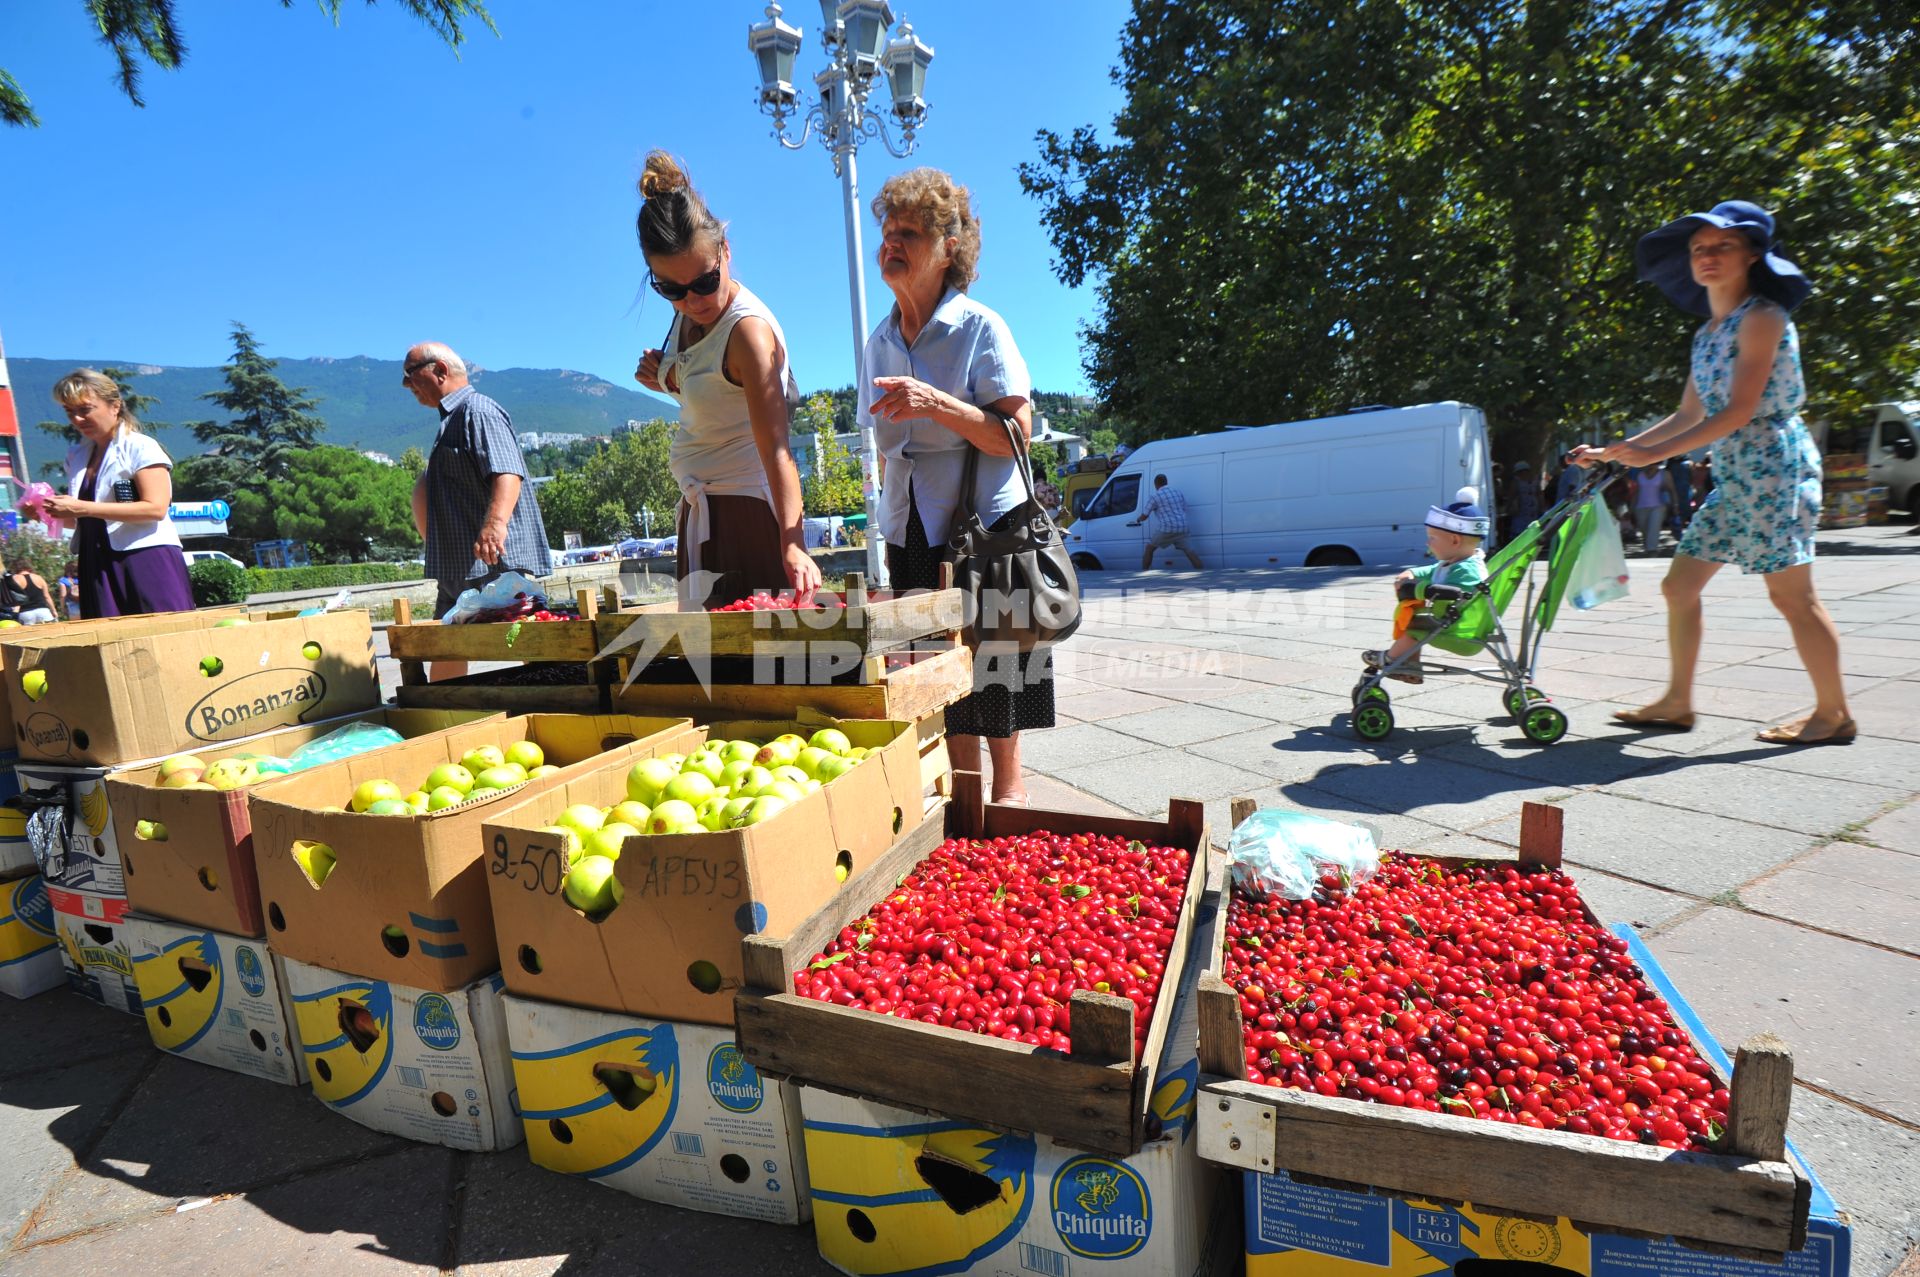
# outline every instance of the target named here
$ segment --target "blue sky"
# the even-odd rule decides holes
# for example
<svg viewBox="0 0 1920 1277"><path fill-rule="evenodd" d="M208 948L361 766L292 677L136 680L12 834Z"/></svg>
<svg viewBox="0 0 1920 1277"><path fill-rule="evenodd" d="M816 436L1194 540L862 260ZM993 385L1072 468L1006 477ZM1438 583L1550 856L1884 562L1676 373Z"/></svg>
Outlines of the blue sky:
<svg viewBox="0 0 1920 1277"><path fill-rule="evenodd" d="M346 1L337 30L312 3L285 8L260 0L190 0L177 6L190 56L180 72L145 72L146 109L133 108L112 85L113 56L95 40L78 0L0 6L0 63L23 84L44 124L37 130L0 129L0 333L12 355L199 365L225 362L229 320L249 323L272 356L401 356L410 342L439 337L481 365L573 368L629 384L639 350L660 340L670 312L646 290L633 230L641 158L652 145L682 154L716 214L729 222L737 272L781 317L803 388L850 383L853 352L840 185L816 140L800 153L779 149L753 100L757 79L744 37L762 7L746 0L493 0L499 39L476 27L459 59L397 6ZM975 295L1006 316L1042 390L1085 391L1077 333L1096 299L1055 279L1037 205L1020 191L1015 166L1035 156L1034 131L1109 123L1122 102L1109 77L1129 7L1123 0L896 0L895 7L937 51L927 81L932 113L915 157L901 162L873 142L859 152L863 206L887 175L923 163L948 169L974 190L986 240ZM807 85L820 65L817 4L803 0L786 11L806 32L797 78ZM875 241L865 217L870 324L891 302L870 263Z"/></svg>

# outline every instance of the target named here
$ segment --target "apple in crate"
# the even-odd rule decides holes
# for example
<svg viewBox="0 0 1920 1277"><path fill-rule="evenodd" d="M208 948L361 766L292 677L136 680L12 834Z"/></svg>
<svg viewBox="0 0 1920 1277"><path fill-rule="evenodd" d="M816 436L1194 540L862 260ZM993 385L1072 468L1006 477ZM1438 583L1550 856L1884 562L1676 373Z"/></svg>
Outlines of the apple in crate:
<svg viewBox="0 0 1920 1277"><path fill-rule="evenodd" d="M564 897L569 904L589 915L604 914L619 904L623 895L623 889L615 874L615 862L599 856L583 856L568 872L563 890Z"/></svg>
<svg viewBox="0 0 1920 1277"><path fill-rule="evenodd" d="M352 811L362 813L369 812L375 803L389 799L404 800L404 793L392 781L382 779L364 781L355 789L349 804Z"/></svg>
<svg viewBox="0 0 1920 1277"><path fill-rule="evenodd" d="M430 793L441 788L451 788L464 795L470 792L476 783L474 775L468 768L457 763L448 763L435 767L427 776L424 786Z"/></svg>

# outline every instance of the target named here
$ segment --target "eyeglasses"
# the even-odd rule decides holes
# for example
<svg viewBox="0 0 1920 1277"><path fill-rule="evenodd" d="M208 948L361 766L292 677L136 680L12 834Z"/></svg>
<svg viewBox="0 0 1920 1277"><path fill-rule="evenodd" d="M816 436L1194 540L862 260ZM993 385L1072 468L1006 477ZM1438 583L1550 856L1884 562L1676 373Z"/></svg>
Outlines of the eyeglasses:
<svg viewBox="0 0 1920 1277"><path fill-rule="evenodd" d="M411 377L422 369L438 361L432 358L428 358L403 365L403 374L407 377Z"/></svg>
<svg viewBox="0 0 1920 1277"><path fill-rule="evenodd" d="M649 285L662 297L671 302L680 301L690 293L701 297L712 296L720 288L722 264L717 261L712 269L686 284L681 284L659 278L649 273Z"/></svg>

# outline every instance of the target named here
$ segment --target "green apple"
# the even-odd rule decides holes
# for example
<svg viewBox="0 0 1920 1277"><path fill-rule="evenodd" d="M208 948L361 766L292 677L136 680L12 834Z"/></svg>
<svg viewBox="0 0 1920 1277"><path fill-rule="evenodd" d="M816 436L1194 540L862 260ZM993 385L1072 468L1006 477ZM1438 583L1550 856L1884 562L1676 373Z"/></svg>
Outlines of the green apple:
<svg viewBox="0 0 1920 1277"><path fill-rule="evenodd" d="M820 747L810 745L799 752L794 765L807 777L817 777L822 764L839 756Z"/></svg>
<svg viewBox="0 0 1920 1277"><path fill-rule="evenodd" d="M577 831L564 825L555 824L541 827L536 831L548 835L559 843L569 866L578 861L585 852L581 837Z"/></svg>
<svg viewBox="0 0 1920 1277"><path fill-rule="evenodd" d="M756 799L751 797L728 798L724 810L726 827L734 827L739 824L743 815L749 810Z"/></svg>
<svg viewBox="0 0 1920 1277"><path fill-rule="evenodd" d="M644 829L651 812L649 806L630 800L626 800L614 805L608 813L608 820L627 824L638 830Z"/></svg>
<svg viewBox="0 0 1920 1277"><path fill-rule="evenodd" d="M166 759L159 766L157 774L163 780L182 770L191 769L203 773L207 766L199 757L188 754L183 754Z"/></svg>
<svg viewBox="0 0 1920 1277"><path fill-rule="evenodd" d="M663 799L677 800L696 805L717 792L713 781L702 773L695 771L685 771L673 778L662 791Z"/></svg>
<svg viewBox="0 0 1920 1277"><path fill-rule="evenodd" d="M410 810L416 814L423 813L428 810L430 796L427 792L417 790L405 795L405 800Z"/></svg>
<svg viewBox="0 0 1920 1277"><path fill-rule="evenodd" d="M516 765L504 764L484 770L476 775L476 787L488 787L500 789L507 789L524 783L527 779L525 771Z"/></svg>
<svg viewBox="0 0 1920 1277"><path fill-rule="evenodd" d="M803 787L807 793L815 792L822 788L823 782L818 779L813 778L809 778L805 783Z"/></svg>
<svg viewBox="0 0 1920 1277"><path fill-rule="evenodd" d="M605 914L617 906L623 897L623 887L616 875L614 861L598 856L584 856L568 871L563 890L564 897L570 905L589 915Z"/></svg>
<svg viewBox="0 0 1920 1277"><path fill-rule="evenodd" d="M831 757L822 763L816 775L816 779L823 783L833 780L853 769L856 764L853 760L843 757Z"/></svg>
<svg viewBox="0 0 1920 1277"><path fill-rule="evenodd" d="M498 787L477 785L467 796L469 801L491 798L506 791Z"/></svg>
<svg viewBox="0 0 1920 1277"><path fill-rule="evenodd" d="M473 773L466 767L458 763L446 763L434 768L426 778L424 787L430 792L442 788L452 788L464 795L472 790L476 782Z"/></svg>
<svg viewBox="0 0 1920 1277"><path fill-rule="evenodd" d="M349 806L355 812L365 813L377 802L386 799L401 799L404 793L392 781L381 779L364 781L354 790Z"/></svg>
<svg viewBox="0 0 1920 1277"><path fill-rule="evenodd" d="M852 747L850 740L844 732L834 728L824 728L815 732L809 742L810 746L824 750L835 755L845 755Z"/></svg>
<svg viewBox="0 0 1920 1277"><path fill-rule="evenodd" d="M632 800L650 807L658 803L664 787L677 776L677 769L665 760L656 758L643 760L634 764L628 773L626 780L627 795Z"/></svg>
<svg viewBox="0 0 1920 1277"><path fill-rule="evenodd" d="M368 808L366 813L378 816L405 815L412 814L412 806L403 798L386 798L375 802Z"/></svg>
<svg viewBox="0 0 1920 1277"><path fill-rule="evenodd" d="M208 767L204 779L219 790L233 790L253 783L259 779L257 768L251 759L229 758L219 760Z"/></svg>
<svg viewBox="0 0 1920 1277"><path fill-rule="evenodd" d="M767 785L773 783L776 778L770 770L756 765L750 769L732 789L735 796L754 796Z"/></svg>
<svg viewBox="0 0 1920 1277"><path fill-rule="evenodd" d="M461 764L477 776L482 772L490 768L499 766L505 762L504 752L496 745L483 745L467 752L460 760Z"/></svg>
<svg viewBox="0 0 1920 1277"><path fill-rule="evenodd" d="M620 822L610 822L588 835L584 841L584 855L601 857L611 860L618 860L627 838L640 836L639 828Z"/></svg>
<svg viewBox="0 0 1920 1277"><path fill-rule="evenodd" d="M760 790L758 797L776 797L789 804L797 802L804 798L807 792L804 787L785 780L775 780Z"/></svg>
<svg viewBox="0 0 1920 1277"><path fill-rule="evenodd" d="M656 835L687 832L700 827L699 813L692 804L684 800L668 799L653 808L647 826L647 833Z"/></svg>
<svg viewBox="0 0 1920 1277"><path fill-rule="evenodd" d="M872 751L866 747L854 747L844 756L855 762L858 762L865 759Z"/></svg>
<svg viewBox="0 0 1920 1277"><path fill-rule="evenodd" d="M426 806L427 811L437 811L456 806L465 801L467 797L467 791L447 784L433 788L429 793Z"/></svg>
<svg viewBox="0 0 1920 1277"><path fill-rule="evenodd" d="M732 789L738 787L754 767L750 760L735 760L725 764L717 783L723 788Z"/></svg>
<svg viewBox="0 0 1920 1277"><path fill-rule="evenodd" d="M683 767L686 756L677 752L660 756L661 760L673 768L676 773Z"/></svg>
<svg viewBox="0 0 1920 1277"><path fill-rule="evenodd" d="M218 656L209 655L202 658L199 663L199 667L204 676L211 677L217 676L223 671L224 663Z"/></svg>
<svg viewBox="0 0 1920 1277"><path fill-rule="evenodd" d="M811 777L807 772L796 766L788 765L774 768L772 773L774 781L783 781L804 788L805 784Z"/></svg>
<svg viewBox="0 0 1920 1277"><path fill-rule="evenodd" d="M689 756L682 770L682 775L693 774L703 775L716 784L718 784L726 763L718 753L708 750L703 750Z"/></svg>
<svg viewBox="0 0 1920 1277"><path fill-rule="evenodd" d="M725 829L728 823L726 808L731 800L717 794L699 809L700 826L710 832L715 832Z"/></svg>
<svg viewBox="0 0 1920 1277"><path fill-rule="evenodd" d="M754 761L761 766L770 769L792 764L798 753L799 746L785 736L766 743L755 753Z"/></svg>
<svg viewBox="0 0 1920 1277"><path fill-rule="evenodd" d="M556 819L555 824L571 827L583 836L601 828L606 822L606 814L600 809L589 804L575 804L565 809Z"/></svg>
<svg viewBox="0 0 1920 1277"><path fill-rule="evenodd" d="M558 773L562 768L551 764L543 764L530 770L528 774L530 780L537 779Z"/></svg>
<svg viewBox="0 0 1920 1277"><path fill-rule="evenodd" d="M45 696L48 688L48 680L46 672L40 669L34 669L26 672L22 677L22 689L30 701L37 702Z"/></svg>
<svg viewBox="0 0 1920 1277"><path fill-rule="evenodd" d="M729 740L719 743L719 750L724 761L728 763L739 762L751 762L760 748L760 743L748 740Z"/></svg>
<svg viewBox="0 0 1920 1277"><path fill-rule="evenodd" d="M329 845L318 843L305 844L296 842L293 847L292 855L316 886L322 885L336 864L335 854Z"/></svg>
<svg viewBox="0 0 1920 1277"><path fill-rule="evenodd" d="M772 795L764 795L754 799L738 819L738 824L743 827L755 825L777 814L790 805L787 799Z"/></svg>
<svg viewBox="0 0 1920 1277"><path fill-rule="evenodd" d="M212 628L229 628L250 625L249 619L236 617L223 619L215 622Z"/></svg>
<svg viewBox="0 0 1920 1277"><path fill-rule="evenodd" d="M135 831L136 839L143 841L167 841L168 837L165 825L161 822L144 820L136 821Z"/></svg>
<svg viewBox="0 0 1920 1277"><path fill-rule="evenodd" d="M309 641L303 645L302 652L304 658L310 661L317 661L323 653L319 643Z"/></svg>
<svg viewBox="0 0 1920 1277"><path fill-rule="evenodd" d="M544 750L536 743L530 740L521 740L509 744L504 753L504 761L518 766L528 773L545 764Z"/></svg>

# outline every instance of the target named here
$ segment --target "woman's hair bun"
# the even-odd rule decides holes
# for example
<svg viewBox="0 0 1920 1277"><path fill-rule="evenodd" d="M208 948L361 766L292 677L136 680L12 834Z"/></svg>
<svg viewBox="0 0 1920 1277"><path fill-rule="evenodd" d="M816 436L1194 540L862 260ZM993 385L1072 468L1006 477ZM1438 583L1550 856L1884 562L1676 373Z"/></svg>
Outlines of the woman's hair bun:
<svg viewBox="0 0 1920 1277"><path fill-rule="evenodd" d="M639 191L644 199L650 199L689 188L690 182L685 171L675 159L665 151L656 149L648 153L639 183Z"/></svg>

